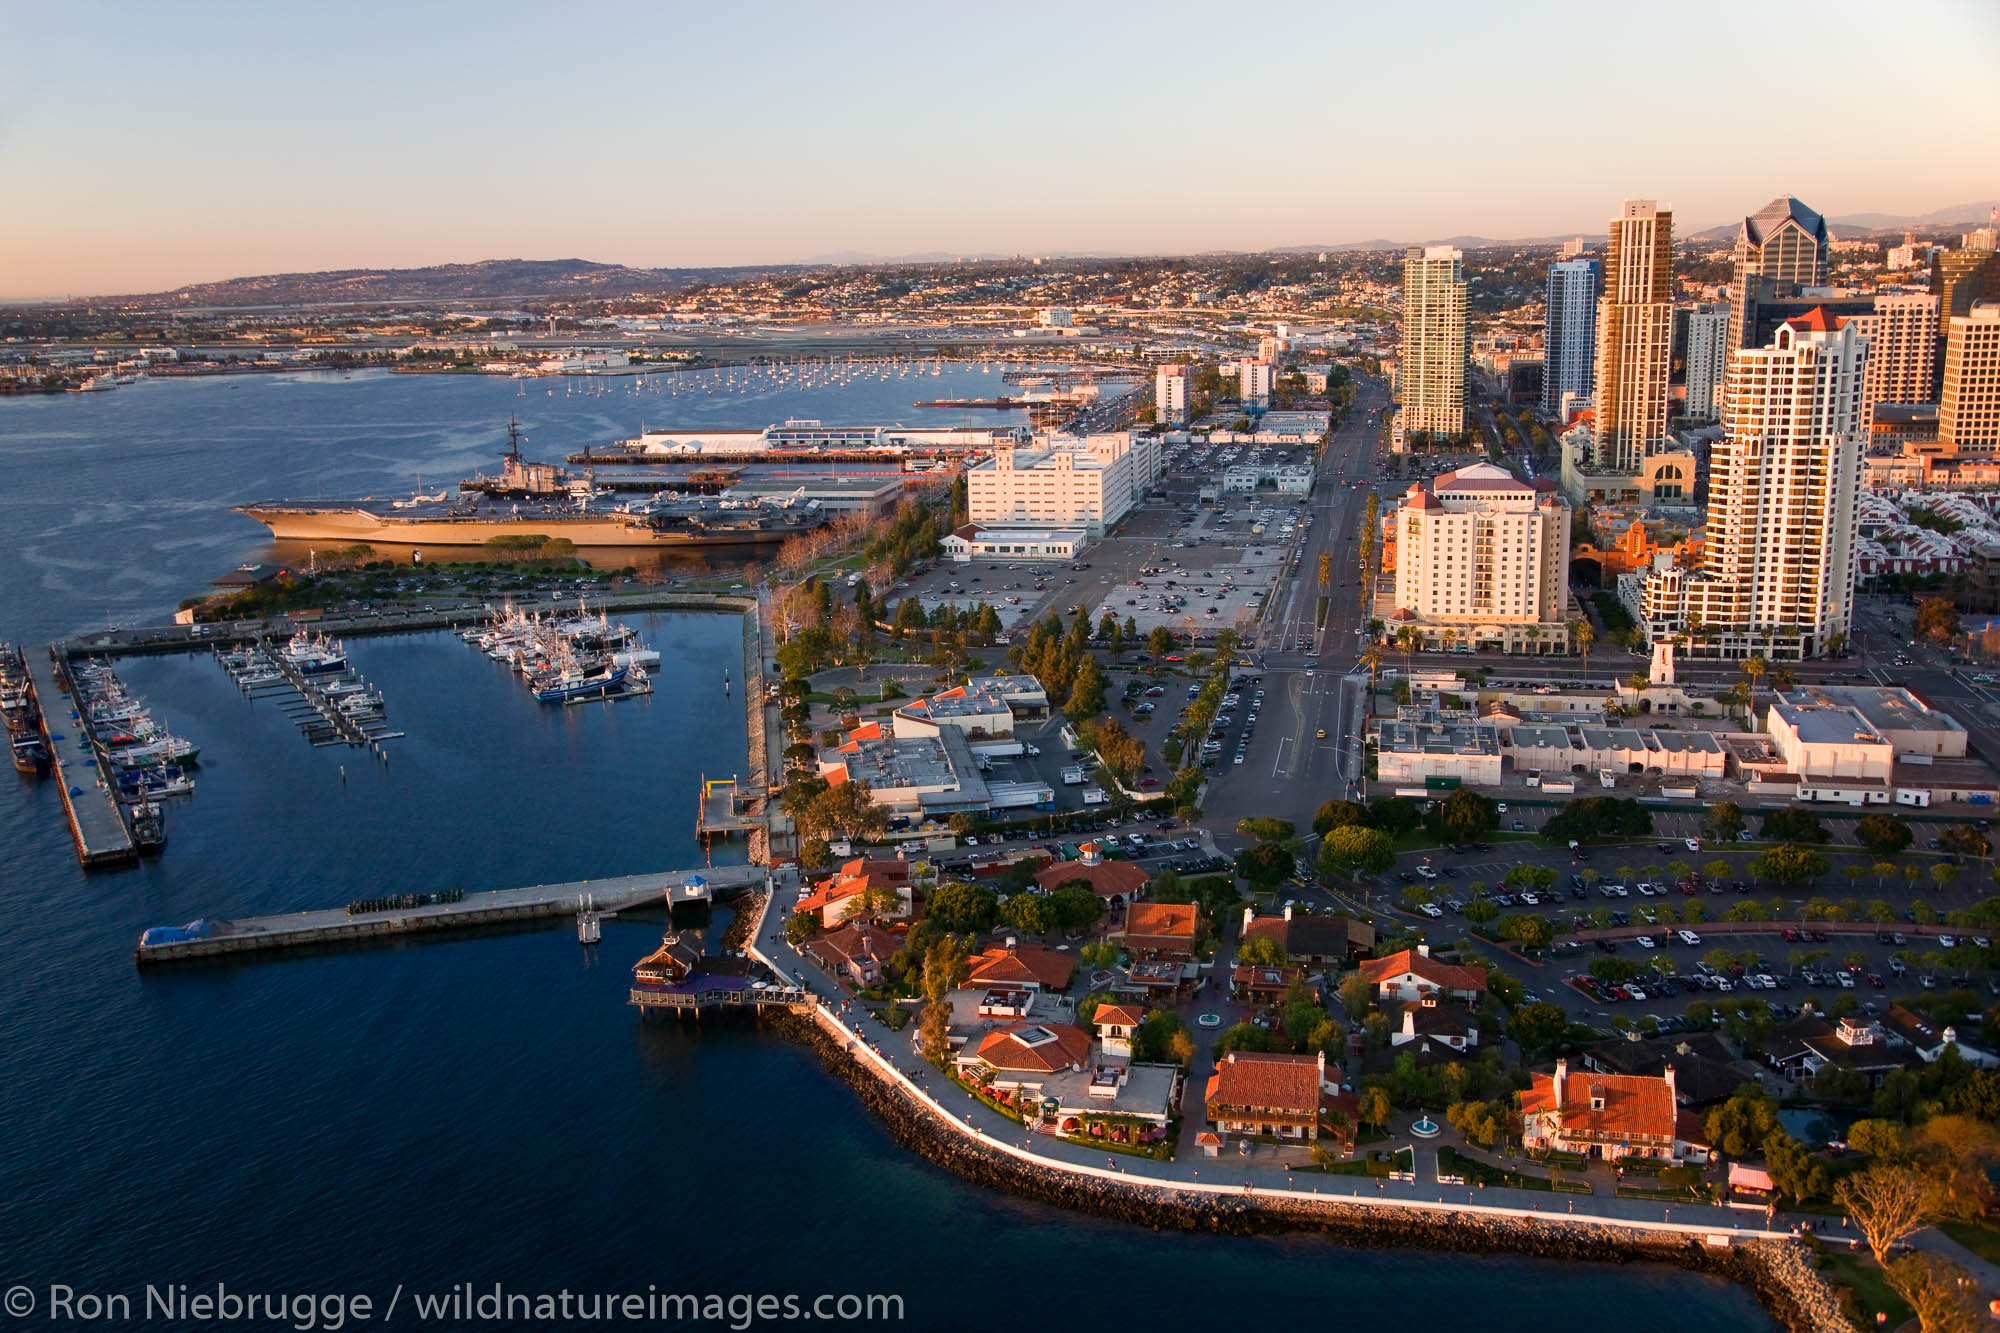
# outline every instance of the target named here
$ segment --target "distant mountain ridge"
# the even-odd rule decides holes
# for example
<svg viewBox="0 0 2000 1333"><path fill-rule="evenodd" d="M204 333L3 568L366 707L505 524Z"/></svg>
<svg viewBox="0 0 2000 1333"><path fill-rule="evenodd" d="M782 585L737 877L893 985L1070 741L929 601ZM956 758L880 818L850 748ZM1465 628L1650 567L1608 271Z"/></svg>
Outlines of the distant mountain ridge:
<svg viewBox="0 0 2000 1333"><path fill-rule="evenodd" d="M784 271L798 267L781 265L714 269L643 269L571 258L555 260L504 259L403 269L357 269L250 276L181 287L167 292L104 298L108 302L214 308L445 301L504 301L552 297L579 299L668 294L707 281L727 281L750 274Z"/></svg>

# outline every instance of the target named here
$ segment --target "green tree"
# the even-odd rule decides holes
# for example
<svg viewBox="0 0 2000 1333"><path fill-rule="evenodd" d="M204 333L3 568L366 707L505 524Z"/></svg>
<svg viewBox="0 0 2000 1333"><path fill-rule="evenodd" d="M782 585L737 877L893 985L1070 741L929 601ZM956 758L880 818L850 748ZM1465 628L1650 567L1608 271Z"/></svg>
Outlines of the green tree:
<svg viewBox="0 0 2000 1333"><path fill-rule="evenodd" d="M1149 634L1147 640L1147 651L1156 658L1163 658L1173 653L1176 646L1176 641L1172 631L1164 626L1156 626Z"/></svg>
<svg viewBox="0 0 2000 1333"><path fill-rule="evenodd" d="M1272 967L1284 964L1286 959L1284 950L1276 940L1267 935L1257 935L1243 941L1238 947L1237 960L1239 964L1251 967Z"/></svg>
<svg viewBox="0 0 2000 1333"><path fill-rule="evenodd" d="M1367 874L1382 874L1393 868L1395 861L1394 845L1389 835L1378 830L1351 825L1334 828L1324 838L1318 860L1321 870L1331 875L1362 873Z"/></svg>
<svg viewBox="0 0 2000 1333"><path fill-rule="evenodd" d="M1373 1008L1374 989L1368 978L1358 971L1349 974L1341 982L1338 993L1342 1008L1351 1021L1358 1021Z"/></svg>
<svg viewBox="0 0 2000 1333"><path fill-rule="evenodd" d="M1284 847L1268 843L1260 843L1239 853L1236 858L1236 872L1256 890L1267 890L1291 876L1296 868L1294 854Z"/></svg>
<svg viewBox="0 0 2000 1333"><path fill-rule="evenodd" d="M1428 821L1430 828L1440 838L1456 843L1472 841L1482 834L1497 828L1499 820L1496 802L1469 789L1458 788L1436 804Z"/></svg>
<svg viewBox="0 0 2000 1333"><path fill-rule="evenodd" d="M1903 851L1914 839L1908 826L1900 819L1880 813L1870 813L1855 822L1856 839L1879 856L1893 856Z"/></svg>
<svg viewBox="0 0 2000 1333"><path fill-rule="evenodd" d="M1705 1129L1711 1145L1726 1157L1737 1159L1752 1157L1763 1150L1766 1140L1775 1132L1779 1132L1775 1103L1753 1084L1745 1084L1725 1103L1711 1109L1706 1116Z"/></svg>
<svg viewBox="0 0 2000 1333"><path fill-rule="evenodd" d="M1740 808L1735 802L1725 801L1711 807L1704 819L1704 828L1709 837L1726 841L1735 840L1738 834L1744 830L1746 823Z"/></svg>
<svg viewBox="0 0 2000 1333"><path fill-rule="evenodd" d="M1567 1017L1559 1007L1545 1003L1528 1004L1516 1012L1508 1025L1509 1032L1526 1056L1532 1060L1553 1052L1562 1041L1568 1029Z"/></svg>
<svg viewBox="0 0 2000 1333"><path fill-rule="evenodd" d="M1341 799L1331 799L1321 805L1315 813L1312 826L1314 832L1323 837L1334 829L1365 825L1368 817L1367 808L1357 803Z"/></svg>
<svg viewBox="0 0 2000 1333"><path fill-rule="evenodd" d="M1105 705L1105 681L1093 657L1085 656L1079 661L1070 693L1064 707L1064 714L1073 723L1081 722L1102 712Z"/></svg>
<svg viewBox="0 0 2000 1333"><path fill-rule="evenodd" d="M1830 864L1824 855L1816 851L1786 844L1771 849L1751 862L1747 868L1753 876L1778 885L1791 885L1823 877L1830 871Z"/></svg>
<svg viewBox="0 0 2000 1333"><path fill-rule="evenodd" d="M1036 893L1024 892L1015 894L999 904L1000 917L1023 934L1042 935L1057 927L1056 913L1048 898Z"/></svg>
<svg viewBox="0 0 2000 1333"><path fill-rule="evenodd" d="M1828 840L1829 835L1817 817L1808 811L1794 808L1783 808L1767 813L1763 819L1760 836L1767 841L1820 844Z"/></svg>
<svg viewBox="0 0 2000 1333"><path fill-rule="evenodd" d="M1370 801L1368 808L1370 826L1393 837L1415 831L1422 823L1422 813L1414 801L1405 797L1385 797Z"/></svg>
<svg viewBox="0 0 2000 1333"><path fill-rule="evenodd" d="M1237 833L1242 836L1253 837L1262 842L1286 843L1296 835L1296 828L1292 821L1264 816L1246 816L1238 820Z"/></svg>
<svg viewBox="0 0 2000 1333"><path fill-rule="evenodd" d="M1234 1051L1263 1052L1269 1050L1269 1035L1265 1029L1249 1022L1239 1022L1220 1035L1213 1049L1218 1056Z"/></svg>
<svg viewBox="0 0 2000 1333"><path fill-rule="evenodd" d="M982 885L956 881L948 881L939 885L929 896L925 909L925 917L942 929L956 933L972 934L990 930L998 918L998 899L994 891Z"/></svg>
<svg viewBox="0 0 2000 1333"><path fill-rule="evenodd" d="M1047 901L1056 927L1067 930L1080 930L1094 924L1104 912L1104 904L1087 881L1078 880L1061 883L1048 896Z"/></svg>
<svg viewBox="0 0 2000 1333"><path fill-rule="evenodd" d="M1951 643L1959 635L1959 617L1956 609L1948 597L1932 596L1919 600L1914 621L1914 628L1917 635L1941 646Z"/></svg>

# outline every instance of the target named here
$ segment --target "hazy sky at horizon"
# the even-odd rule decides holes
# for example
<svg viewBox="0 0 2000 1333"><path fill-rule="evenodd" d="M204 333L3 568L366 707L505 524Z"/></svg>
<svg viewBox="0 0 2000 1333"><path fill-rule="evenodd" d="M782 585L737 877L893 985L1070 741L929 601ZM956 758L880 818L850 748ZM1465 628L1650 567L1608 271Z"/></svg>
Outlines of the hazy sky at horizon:
<svg viewBox="0 0 2000 1333"><path fill-rule="evenodd" d="M1171 253L1471 234L1505 237L1597 230L1623 196L1669 201L1687 230L1728 222L1784 192L1827 212L1915 213L2000 195L2000 4L1993 0L1821 0L1809 5L1566 3L1290 6L1025 4L954 10L947 6L516 4L74 6L0 0L0 299L135 292L260 273L532 257L668 266L790 262L843 253Z"/></svg>

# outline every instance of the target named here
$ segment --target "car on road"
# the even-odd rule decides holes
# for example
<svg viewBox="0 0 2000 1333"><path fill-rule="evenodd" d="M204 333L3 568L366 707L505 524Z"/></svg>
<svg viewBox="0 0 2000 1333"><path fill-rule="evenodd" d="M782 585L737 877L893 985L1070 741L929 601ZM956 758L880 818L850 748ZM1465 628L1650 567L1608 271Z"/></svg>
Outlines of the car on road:
<svg viewBox="0 0 2000 1333"><path fill-rule="evenodd" d="M1436 869L1427 865L1421 865L1415 868L1415 873L1419 876L1427 880L1434 880L1438 877L1438 873Z"/></svg>
<svg viewBox="0 0 2000 1333"><path fill-rule="evenodd" d="M1444 914L1441 908L1435 903L1423 903L1419 910L1429 918L1441 918Z"/></svg>
<svg viewBox="0 0 2000 1333"><path fill-rule="evenodd" d="M1326 739L1327 734L1324 728L1317 729L1316 738L1322 740Z"/></svg>
<svg viewBox="0 0 2000 1333"><path fill-rule="evenodd" d="M1702 845L1699 838L1691 837L1685 840L1685 845L1688 851L1699 853L1702 849Z"/></svg>

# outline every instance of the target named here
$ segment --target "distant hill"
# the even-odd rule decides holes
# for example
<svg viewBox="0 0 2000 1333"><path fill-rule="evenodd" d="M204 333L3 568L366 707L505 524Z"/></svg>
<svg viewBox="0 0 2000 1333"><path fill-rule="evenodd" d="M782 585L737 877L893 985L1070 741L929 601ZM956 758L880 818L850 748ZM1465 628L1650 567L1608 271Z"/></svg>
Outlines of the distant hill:
<svg viewBox="0 0 2000 1333"><path fill-rule="evenodd" d="M128 304L210 308L347 304L494 302L553 297L579 299L668 294L706 281L730 281L754 273L782 271L792 266L716 269L640 269L575 259L547 260L506 259L408 269L361 269L254 276L187 286L172 291L109 299Z"/></svg>

